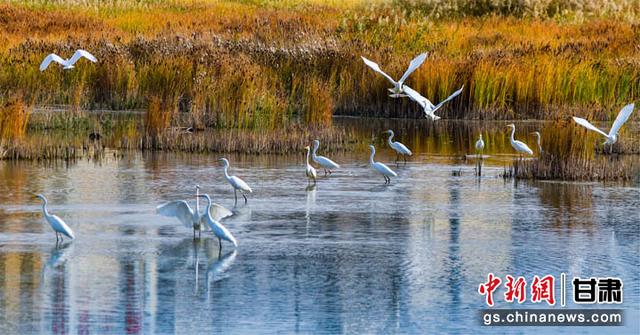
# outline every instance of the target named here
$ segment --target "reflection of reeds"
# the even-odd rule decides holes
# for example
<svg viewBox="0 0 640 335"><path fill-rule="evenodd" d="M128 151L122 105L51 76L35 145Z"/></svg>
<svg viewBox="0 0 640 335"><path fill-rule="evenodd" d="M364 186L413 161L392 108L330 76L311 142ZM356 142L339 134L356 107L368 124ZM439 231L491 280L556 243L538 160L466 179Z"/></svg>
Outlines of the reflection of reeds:
<svg viewBox="0 0 640 335"><path fill-rule="evenodd" d="M512 175L516 178L523 179L533 179L588 180L608 180L626 181L640 178L640 167L636 158L613 155L605 155L597 154L593 148L593 144L586 140L584 134L585 130L571 123L559 128L559 131L543 133L544 152L535 159L515 160L510 171L506 172L507 176Z"/></svg>

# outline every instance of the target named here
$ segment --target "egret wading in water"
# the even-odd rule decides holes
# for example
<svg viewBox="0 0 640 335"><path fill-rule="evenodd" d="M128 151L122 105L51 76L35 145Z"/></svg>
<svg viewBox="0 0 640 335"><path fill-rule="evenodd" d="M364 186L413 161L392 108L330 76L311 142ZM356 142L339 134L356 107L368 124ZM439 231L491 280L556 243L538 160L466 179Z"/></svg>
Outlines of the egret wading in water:
<svg viewBox="0 0 640 335"><path fill-rule="evenodd" d="M332 173L331 169L336 169L340 167L338 164L326 157L317 155L317 151L319 147L320 143L317 139L313 141L313 148L312 157L313 161L320 165L324 170L325 174L326 177L327 173L327 170L330 175Z"/></svg>
<svg viewBox="0 0 640 335"><path fill-rule="evenodd" d="M312 179L314 186L316 183L317 176L316 169L312 166L311 166L309 161L310 155L310 147L306 145L305 150L307 151L306 154L306 162L305 173L308 179L308 183L310 184Z"/></svg>
<svg viewBox="0 0 640 335"><path fill-rule="evenodd" d="M634 109L634 104L632 103L623 107L616 118L608 134L598 128L594 126L588 121L582 118L573 117L574 121L580 125L588 129L596 132L606 137L606 141L602 143L605 147L609 143L611 150L614 143L615 144L617 140L619 130L628 119L632 113Z"/></svg>
<svg viewBox="0 0 640 335"><path fill-rule="evenodd" d="M41 72L46 70L51 63L51 62L55 62L63 66L63 70L68 70L73 69L76 62L83 57L87 59L92 62L96 63L97 59L90 53L84 50L78 49L73 55L70 59L64 59L54 53L50 54L44 59L39 68Z"/></svg>
<svg viewBox="0 0 640 335"><path fill-rule="evenodd" d="M538 149L539 151L539 155L540 155L544 152L541 145L541 134L537 131L530 133L536 136Z"/></svg>
<svg viewBox="0 0 640 335"><path fill-rule="evenodd" d="M397 163L401 154L403 158L405 163L406 163L406 156L411 156L412 154L411 150L410 150L403 144L399 142L395 141L393 141L394 134L393 130L389 129L385 133L389 134L389 136L387 140L387 142L392 149L396 152L396 161Z"/></svg>
<svg viewBox="0 0 640 335"><path fill-rule="evenodd" d="M533 156L533 152L524 142L517 140L514 139L515 130L515 126L514 124L510 124L506 126L512 129L510 137L510 142L512 146L520 155L520 159L522 159L522 154L525 153Z"/></svg>
<svg viewBox="0 0 640 335"><path fill-rule="evenodd" d="M45 196L40 194L34 196L40 199L43 201L42 210L44 217L56 234L56 244L60 241L64 240L62 235L69 237L71 239L75 239L75 235L68 225L59 217L55 215L49 213L47 208L48 202Z"/></svg>
<svg viewBox="0 0 640 335"><path fill-rule="evenodd" d="M475 143L475 147L477 154L478 152L480 156L478 157L482 158L483 151L485 146L485 144L483 140L482 134L479 134L479 138L478 139Z"/></svg>
<svg viewBox="0 0 640 335"><path fill-rule="evenodd" d="M237 248L238 244L236 240L230 232L221 223L214 219L211 214L209 210L212 205L212 200L208 194L203 194L198 197L206 198L207 202L204 219L207 224L211 229L214 235L218 238L219 244L219 255L222 249L222 239L231 243Z"/></svg>
<svg viewBox="0 0 640 335"><path fill-rule="evenodd" d="M388 89L391 93L389 96L393 98L398 98L407 96L404 91L404 82L409 76L413 72L426 60L427 53L422 53L411 61L408 68L403 75L399 81L396 81L387 74L381 70L378 64L366 58L361 56L365 64L375 71L382 75L392 83L393 87Z"/></svg>
<svg viewBox="0 0 640 335"><path fill-rule="evenodd" d="M234 176L231 176L228 174L229 162L226 158L222 158L218 161L220 161L224 164L224 174L226 179L229 183L234 189L234 194L235 200L234 204L237 204L237 193L239 190L244 199L246 205L247 201L246 193L252 193L252 189L248 185L248 184L238 177Z"/></svg>
<svg viewBox="0 0 640 335"><path fill-rule="evenodd" d="M202 230L206 228L202 223L203 218L208 213L204 212L200 212L199 202L200 200L200 186L196 184L196 205L195 210L191 208L187 201L183 200L172 201L159 206L155 209L157 214L164 216L177 218L184 226L193 228L193 237L196 238L196 230L198 233L198 238L200 238ZM218 221L234 214L231 211L221 205L213 203L209 210L210 210L213 218Z"/></svg>
<svg viewBox="0 0 640 335"><path fill-rule="evenodd" d="M390 184L391 180L390 177L397 177L397 174L391 169L386 165L382 163L374 161L375 151L375 147L372 145L370 145L371 152L370 159L369 161L372 168L381 174L382 174L385 180L385 184Z"/></svg>
<svg viewBox="0 0 640 335"><path fill-rule="evenodd" d="M441 118L434 113L438 110L446 103L453 99L462 93L464 86L463 86L437 105L433 105L433 103L428 99L419 94L419 93L408 86L404 85L403 87L404 91L412 100L416 102L422 107L425 114L425 117L430 118L434 121Z"/></svg>

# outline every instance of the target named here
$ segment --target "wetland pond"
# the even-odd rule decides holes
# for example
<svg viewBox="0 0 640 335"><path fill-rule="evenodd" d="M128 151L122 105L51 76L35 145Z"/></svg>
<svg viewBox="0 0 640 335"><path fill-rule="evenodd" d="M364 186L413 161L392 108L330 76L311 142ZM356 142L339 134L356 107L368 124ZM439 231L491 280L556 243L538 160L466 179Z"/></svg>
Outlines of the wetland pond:
<svg viewBox="0 0 640 335"><path fill-rule="evenodd" d="M100 161L83 159L73 162L0 161L0 328L3 333L142 334L167 333L452 333L640 333L640 188L637 181L625 184L590 182L513 181L497 177L513 157L502 122L485 126L499 139L487 139L487 158L481 179L474 175L474 161L462 159L473 144L478 127L430 126L429 136L421 136L415 122L375 120L359 127L355 118L336 121L355 130L365 141L376 136L377 161L386 162L400 174L388 185L368 167L368 152L365 143L352 152L326 153L343 166L331 176L319 178L316 188L308 188L304 173L304 154L231 156L231 173L240 176L254 188L247 205L234 206L232 190L224 179L218 154L125 153L116 157L108 152ZM523 276L529 284L533 276L618 277L624 282L623 305L592 305L579 307L625 309L625 326L612 328L560 327L483 327L477 313L487 305L477 289L490 272L504 279L506 275ZM225 243L219 256L217 240L208 232L194 242L191 231L172 219L155 215L155 206L169 200L187 199L193 204L196 182L219 203L234 210L234 216L222 221L240 242L237 249ZM65 219L77 235L76 241L55 248L55 236L42 217L40 204L31 194L44 193L49 199L49 210ZM383 130L394 127L397 139L415 151L408 164L394 165L395 156L380 138ZM546 303L506 303L501 289L495 292L496 308L547 308ZM547 124L519 122L516 137L535 144L529 133ZM568 292L567 308L577 308Z"/></svg>

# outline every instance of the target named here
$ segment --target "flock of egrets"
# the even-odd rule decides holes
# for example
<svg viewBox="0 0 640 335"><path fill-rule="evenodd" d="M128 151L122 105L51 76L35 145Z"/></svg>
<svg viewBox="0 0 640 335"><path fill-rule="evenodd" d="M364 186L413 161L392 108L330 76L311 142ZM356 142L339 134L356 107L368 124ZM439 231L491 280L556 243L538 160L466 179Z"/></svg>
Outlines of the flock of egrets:
<svg viewBox="0 0 640 335"><path fill-rule="evenodd" d="M156 212L161 215L175 218L188 227L193 229L194 239L197 231L199 238L202 230L209 230L218 238L221 249L223 240L238 246L237 241L229 231L219 222L225 218L231 216L232 212L221 205L213 203L208 194L200 194L200 187L196 185L196 205L194 209L184 200L172 201L157 207ZM381 70L378 64L363 57L364 63L372 69L386 78L394 85L388 89L392 98L408 97L422 107L426 117L434 121L440 119L435 113L446 103L461 94L464 86L436 105L403 82L427 59L427 53L423 53L411 61L408 68L400 79L396 81L390 76ZM313 140L313 151L309 146L305 147L306 153L306 160L305 171L309 183L315 184L317 179L317 170L310 162L310 158L324 170L325 175L331 174L333 170L340 168L339 164L324 156L316 155L320 144L319 140ZM606 137L605 145L613 145L617 140L619 130L628 119L635 108L633 103L622 107L608 134L599 129L583 118L573 117L576 123L588 129L596 132ZM49 214L47 207L48 201L42 194L35 196L43 201L42 210L45 218L56 233L56 242L62 240L63 236L74 239L75 235L66 223L56 215ZM40 71L44 71L53 62L60 64L66 70L73 69L75 63L83 57L95 63L97 59L91 54L84 50L77 50L70 59L64 59L55 54L48 55L40 65ZM230 163L226 158L222 158L225 179L234 189L235 202L237 205L237 193L240 192L247 204L246 194L253 192L248 184L237 176L230 176L228 170ZM397 177L397 173L383 163L374 161L375 147L370 145L371 153L369 159L369 163L372 169L383 176L386 184L391 183L391 177ZM411 150L401 143L393 140L394 134L393 130L387 130L388 137L387 142L390 148L396 152L396 163L401 156L406 163L406 156L412 156ZM515 139L515 125L510 123L507 127L511 128L510 142L512 146L521 157L524 153L532 156L533 152L526 143ZM481 133L475 144L476 151L482 153L485 146ZM200 211L199 200L203 197L208 201L204 211ZM538 151L542 153L540 132L533 132L537 137Z"/></svg>

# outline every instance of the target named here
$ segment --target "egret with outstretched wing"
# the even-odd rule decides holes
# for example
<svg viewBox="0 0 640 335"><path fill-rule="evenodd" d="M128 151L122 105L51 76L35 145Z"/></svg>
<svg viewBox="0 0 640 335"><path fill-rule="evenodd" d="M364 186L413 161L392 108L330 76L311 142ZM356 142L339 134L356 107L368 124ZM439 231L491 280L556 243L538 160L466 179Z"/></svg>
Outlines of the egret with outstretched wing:
<svg viewBox="0 0 640 335"><path fill-rule="evenodd" d="M623 124L628 120L634 109L634 104L632 103L623 107L616 118L608 134L593 125L585 119L577 117L573 117L574 121L578 124L588 129L596 132L606 137L606 141L602 144L606 145L607 144L612 145L616 142L618 137L618 133Z"/></svg>
<svg viewBox="0 0 640 335"><path fill-rule="evenodd" d="M375 71L382 75L386 78L393 84L393 88L387 89L392 93L388 96L395 98L406 97L404 93L403 88L404 83L411 73L415 71L419 66L423 64L427 57L427 53L422 53L411 61L408 68L403 75L399 81L396 81L391 77L383 71L380 68L378 64L366 58L361 56L365 64Z"/></svg>
<svg viewBox="0 0 640 335"><path fill-rule="evenodd" d="M419 94L419 93L410 87L406 85L403 86L404 91L410 98L416 102L422 107L426 117L428 117L435 121L441 118L434 113L438 110L446 103L450 101L462 93L464 86L463 86L437 105L433 105L433 103L428 99Z"/></svg>
<svg viewBox="0 0 640 335"><path fill-rule="evenodd" d="M57 55L53 53L48 55L43 61L39 67L40 71L45 71L52 62L55 62L63 66L63 69L68 70L74 68L74 64L81 58L85 58L92 62L96 63L97 59L90 53L84 50L80 49L73 54L71 58L66 60Z"/></svg>

